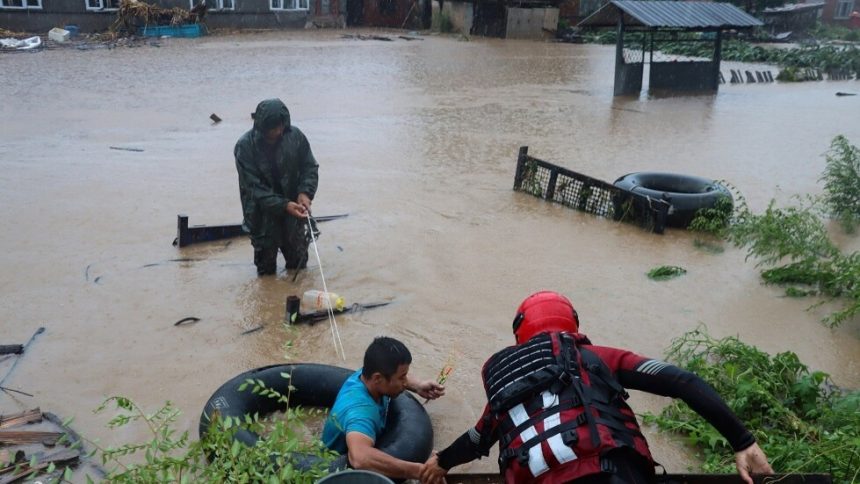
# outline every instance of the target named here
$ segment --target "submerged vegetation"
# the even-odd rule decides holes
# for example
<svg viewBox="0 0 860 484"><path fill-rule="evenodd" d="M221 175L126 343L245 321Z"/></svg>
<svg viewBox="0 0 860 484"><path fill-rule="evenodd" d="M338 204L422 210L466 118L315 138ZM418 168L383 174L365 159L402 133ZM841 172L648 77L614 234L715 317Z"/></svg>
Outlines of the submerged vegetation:
<svg viewBox="0 0 860 484"><path fill-rule="evenodd" d="M701 329L696 329L673 341L667 355L669 360L699 375L712 386L753 433L768 457L773 468L782 473L831 473L834 482L855 483L860 479L860 391L845 391L835 386L827 373L812 371L791 351L771 356L732 337L714 339ZM658 415L646 414L643 421L655 424L661 429L682 434L703 453L702 471L712 473L734 473L733 452L728 443L716 430L683 402L676 399Z"/></svg>
<svg viewBox="0 0 860 484"><path fill-rule="evenodd" d="M854 76L860 75L860 49L852 46L817 45L783 49L768 48L751 44L747 42L731 40L723 43L721 54L722 60L743 62L774 64L786 69L816 69L827 72L843 71ZM662 52L669 54L697 57L711 57L713 48L702 43L687 42L662 44L660 48Z"/></svg>
<svg viewBox="0 0 860 484"><path fill-rule="evenodd" d="M687 273L686 269L678 266L661 266L650 270L647 274L648 277L653 280L657 280L661 281L677 277Z"/></svg>
<svg viewBox="0 0 860 484"><path fill-rule="evenodd" d="M847 254L840 251L830 238L822 215L831 215L848 231L854 230L860 221L860 151L843 137L838 135L832 142L830 151L826 155L826 167L822 179L825 183L824 195L817 197L798 198L798 205L781 208L772 200L764 212L759 214L753 213L740 193L734 193L735 204L729 200L710 209L700 211L690 225L690 229L726 240L738 247L747 249L747 257L756 259L766 283L784 286L789 297L822 296L822 302L839 299L843 306L824 318L824 322L832 326L836 326L860 313L860 251Z"/></svg>
<svg viewBox="0 0 860 484"><path fill-rule="evenodd" d="M805 79L804 71L810 69L826 72L840 72L857 78L860 73L860 48L853 45L816 45L791 48L771 48L759 46L743 40L729 40L722 43L721 58L726 61L773 64L782 68L779 79L789 81ZM654 48L666 54L690 57L712 58L714 46L707 42L680 42L658 42ZM583 33L584 41L592 43L615 43L617 38L616 31L592 31ZM641 45L642 39L634 33L624 39L637 45ZM686 34L690 40L697 38L698 34ZM681 35L680 40L686 39Z"/></svg>

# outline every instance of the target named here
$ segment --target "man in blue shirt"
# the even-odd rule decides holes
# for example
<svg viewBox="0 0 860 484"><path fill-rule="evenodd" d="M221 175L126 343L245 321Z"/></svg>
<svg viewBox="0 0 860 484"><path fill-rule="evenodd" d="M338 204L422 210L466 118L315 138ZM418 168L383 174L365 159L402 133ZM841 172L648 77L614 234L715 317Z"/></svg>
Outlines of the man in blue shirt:
<svg viewBox="0 0 860 484"><path fill-rule="evenodd" d="M391 456L375 448L374 444L384 430L390 399L408 389L427 399L436 399L444 394L444 387L433 380L419 381L408 375L411 358L410 352L402 342L390 337L376 337L364 354L364 365L347 379L339 392L323 431L322 441L327 447L342 454L347 454L350 465L354 468L374 471L396 478L418 479L424 464L405 461Z"/></svg>

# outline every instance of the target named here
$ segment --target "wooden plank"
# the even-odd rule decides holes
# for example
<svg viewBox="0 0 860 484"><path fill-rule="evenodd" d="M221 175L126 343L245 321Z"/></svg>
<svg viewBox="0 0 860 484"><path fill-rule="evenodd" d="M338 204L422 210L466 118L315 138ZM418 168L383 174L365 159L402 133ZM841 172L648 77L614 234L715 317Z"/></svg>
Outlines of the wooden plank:
<svg viewBox="0 0 860 484"><path fill-rule="evenodd" d="M37 408L16 414L8 415L0 415L0 429L28 423L36 423L42 421L42 414L39 408Z"/></svg>
<svg viewBox="0 0 860 484"><path fill-rule="evenodd" d="M19 449L18 450L2 449L0 452L0 463L6 464L9 463L16 463L24 459L24 451Z"/></svg>
<svg viewBox="0 0 860 484"><path fill-rule="evenodd" d="M60 437L65 434L58 432L0 430L0 443L5 444L14 444L12 445L22 444L41 443L48 446L52 446L56 444Z"/></svg>
<svg viewBox="0 0 860 484"><path fill-rule="evenodd" d="M30 467L29 464L24 465L15 473L4 477L0 480L0 484L10 484L27 476L36 471L42 471L48 468L53 463L57 468L76 463L79 459L80 453L73 450L65 449L41 458L37 462L36 467Z"/></svg>

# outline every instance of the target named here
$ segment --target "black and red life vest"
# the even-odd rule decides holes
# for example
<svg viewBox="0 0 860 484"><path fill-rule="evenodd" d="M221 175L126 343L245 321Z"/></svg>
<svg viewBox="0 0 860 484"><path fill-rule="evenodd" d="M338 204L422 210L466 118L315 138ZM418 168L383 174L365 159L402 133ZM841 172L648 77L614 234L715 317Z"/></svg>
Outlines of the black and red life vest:
<svg viewBox="0 0 860 484"><path fill-rule="evenodd" d="M554 332L540 334L520 345L509 347L493 355L484 365L482 374L491 414L496 417L500 449L499 466L507 482L566 482L587 475L609 470L601 457L611 450L627 447L654 463L633 412L625 401L627 394L614 377L605 363L594 353L578 345L591 344L585 336Z"/></svg>

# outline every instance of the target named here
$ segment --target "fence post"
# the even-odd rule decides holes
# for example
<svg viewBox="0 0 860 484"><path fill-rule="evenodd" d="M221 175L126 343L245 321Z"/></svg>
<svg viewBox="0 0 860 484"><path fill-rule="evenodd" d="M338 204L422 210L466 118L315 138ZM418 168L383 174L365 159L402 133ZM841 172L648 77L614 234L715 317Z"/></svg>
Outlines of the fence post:
<svg viewBox="0 0 860 484"><path fill-rule="evenodd" d="M184 247L190 243L189 236L189 230L188 228L189 224L188 220L188 216L183 214L179 214L177 221L177 233L178 247Z"/></svg>
<svg viewBox="0 0 860 484"><path fill-rule="evenodd" d="M520 146L515 175L515 180L513 189L519 191L522 183L525 170L525 167L528 156L528 146Z"/></svg>
<svg viewBox="0 0 860 484"><path fill-rule="evenodd" d="M550 176L544 198L547 200L553 200L558 174L558 170L551 170Z"/></svg>

